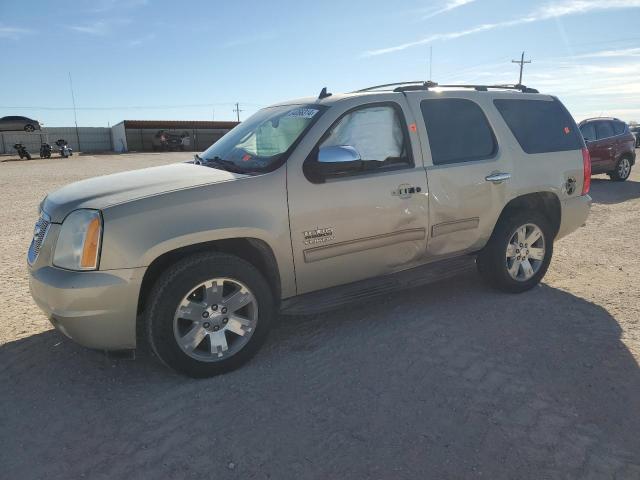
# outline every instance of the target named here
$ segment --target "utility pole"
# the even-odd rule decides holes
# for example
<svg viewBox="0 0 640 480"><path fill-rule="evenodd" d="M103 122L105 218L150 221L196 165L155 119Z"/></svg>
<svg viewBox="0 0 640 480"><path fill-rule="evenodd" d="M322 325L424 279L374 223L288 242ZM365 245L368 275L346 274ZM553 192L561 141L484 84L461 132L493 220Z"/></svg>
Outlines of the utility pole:
<svg viewBox="0 0 640 480"><path fill-rule="evenodd" d="M518 84L522 86L522 82L523 70L524 64L529 64L533 62L530 60L525 61L524 58L525 53L523 50L520 60L512 60L512 63L515 63L520 65L520 69L519 80Z"/></svg>
<svg viewBox="0 0 640 480"><path fill-rule="evenodd" d="M432 81L432 58L433 50L432 46L430 46L430 50L429 65L429 81Z"/></svg>
<svg viewBox="0 0 640 480"><path fill-rule="evenodd" d="M240 122L240 112L244 111L239 108L239 103L237 102L235 103L236 107L236 108L232 110L237 113L237 121Z"/></svg>
<svg viewBox="0 0 640 480"><path fill-rule="evenodd" d="M81 149L79 131L77 121L77 117L75 99L72 82L71 72L68 72L72 101L74 116L75 127L78 145L78 153Z"/></svg>

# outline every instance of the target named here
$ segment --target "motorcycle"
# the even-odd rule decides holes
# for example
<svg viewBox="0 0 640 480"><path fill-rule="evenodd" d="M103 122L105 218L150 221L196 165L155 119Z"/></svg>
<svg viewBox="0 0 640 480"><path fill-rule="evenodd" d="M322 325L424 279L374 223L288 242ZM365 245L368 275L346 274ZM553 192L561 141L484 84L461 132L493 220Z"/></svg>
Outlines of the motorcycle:
<svg viewBox="0 0 640 480"><path fill-rule="evenodd" d="M40 149L40 158L51 158L52 150L52 148L50 144L46 143L42 143Z"/></svg>
<svg viewBox="0 0 640 480"><path fill-rule="evenodd" d="M31 160L31 156L30 154L24 146L20 143L16 143L15 145L14 143L14 147L17 151L19 155L20 159L27 158L25 159Z"/></svg>
<svg viewBox="0 0 640 480"><path fill-rule="evenodd" d="M58 146L58 150L61 157L66 158L73 155L73 151L71 147L68 146L67 142L63 139L59 139L54 143Z"/></svg>

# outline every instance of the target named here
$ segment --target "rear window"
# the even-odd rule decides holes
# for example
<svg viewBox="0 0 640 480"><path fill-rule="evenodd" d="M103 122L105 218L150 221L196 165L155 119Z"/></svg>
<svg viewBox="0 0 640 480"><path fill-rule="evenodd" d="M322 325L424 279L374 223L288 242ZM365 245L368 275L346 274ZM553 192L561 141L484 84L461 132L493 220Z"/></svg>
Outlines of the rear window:
<svg viewBox="0 0 640 480"><path fill-rule="evenodd" d="M494 104L502 116L524 151L529 154L545 153L549 152L574 150L582 148L582 140L574 121L559 101L530 100L522 99L495 99Z"/></svg>
<svg viewBox="0 0 640 480"><path fill-rule="evenodd" d="M482 109L474 102L469 100L451 98L449 99L441 99L425 100L421 102L421 109L427 131L432 157L433 164L438 165L485 159L493 157L497 150L497 144L492 130Z"/></svg>
<svg viewBox="0 0 640 480"><path fill-rule="evenodd" d="M588 123L581 126L580 125L580 130L585 140L593 141L597 138L595 129L595 125L592 123Z"/></svg>
<svg viewBox="0 0 640 480"><path fill-rule="evenodd" d="M596 123L597 140L609 138L614 136L614 130L611 122L607 121L601 121Z"/></svg>
<svg viewBox="0 0 640 480"><path fill-rule="evenodd" d="M614 121L613 124L614 135L620 135L625 133L626 129L626 124L622 122L618 121Z"/></svg>

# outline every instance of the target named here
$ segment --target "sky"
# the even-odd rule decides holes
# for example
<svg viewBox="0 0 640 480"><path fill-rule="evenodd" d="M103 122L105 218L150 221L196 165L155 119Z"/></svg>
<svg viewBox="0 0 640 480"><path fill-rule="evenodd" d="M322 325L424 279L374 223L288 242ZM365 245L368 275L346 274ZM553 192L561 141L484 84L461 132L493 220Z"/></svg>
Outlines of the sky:
<svg viewBox="0 0 640 480"><path fill-rule="evenodd" d="M430 79L440 83L516 84L519 66L510 61L520 58L522 50L533 63L525 65L523 83L560 98L578 121L593 116L615 116L627 121L640 119L640 0L567 0L543 1L481 0L382 1L378 0L269 1L57 0L0 0L0 115L23 115L38 119L46 126L72 126L74 121L69 73L72 79L79 126L107 126L128 119L234 120L235 102L239 102L241 120L267 105L291 98L317 95L325 85L332 92L344 92L382 83Z"/></svg>

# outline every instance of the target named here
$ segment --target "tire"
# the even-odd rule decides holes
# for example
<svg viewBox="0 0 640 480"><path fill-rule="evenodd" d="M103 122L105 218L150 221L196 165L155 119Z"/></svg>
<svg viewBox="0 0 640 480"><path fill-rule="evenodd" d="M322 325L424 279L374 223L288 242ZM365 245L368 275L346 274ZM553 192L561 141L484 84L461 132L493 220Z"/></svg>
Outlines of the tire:
<svg viewBox="0 0 640 480"><path fill-rule="evenodd" d="M35 127L33 125L29 124L28 124L24 126L24 131L27 132L31 132L35 131Z"/></svg>
<svg viewBox="0 0 640 480"><path fill-rule="evenodd" d="M29 152L26 152L25 157L29 160L33 159L32 158Z"/></svg>
<svg viewBox="0 0 640 480"><path fill-rule="evenodd" d="M219 253L199 253L179 261L167 269L156 282L149 296L143 317L145 334L152 350L165 365L179 372L195 378L209 377L235 370L254 356L264 342L276 316L276 304L270 287L259 271L251 264L235 256ZM249 302L240 308L233 309L245 300ZM241 295L235 297L235 304L232 298L233 293ZM242 331L242 335L237 334L238 329ZM215 280L217 288L213 288Z"/></svg>
<svg viewBox="0 0 640 480"><path fill-rule="evenodd" d="M624 156L619 159L617 164L615 170L609 173L611 180L616 181L624 181L628 179L630 175L632 166L631 165L631 161L628 157Z"/></svg>
<svg viewBox="0 0 640 480"><path fill-rule="evenodd" d="M477 257L477 263L478 269L483 278L494 287L500 290L511 293L520 293L529 290L538 284L544 276L550 263L553 252L553 239L552 230L547 219L539 213L531 210L523 210L504 217L498 222L488 243ZM526 241L522 247L511 242L518 239L518 232L523 226L527 227L525 232L529 235L534 232L536 227L541 235L542 243L539 239L529 245ZM526 261L532 270L525 269L525 263L518 260L521 253L526 254ZM517 279L509 271L510 265L516 273ZM540 250L542 246L542 257L540 260Z"/></svg>

